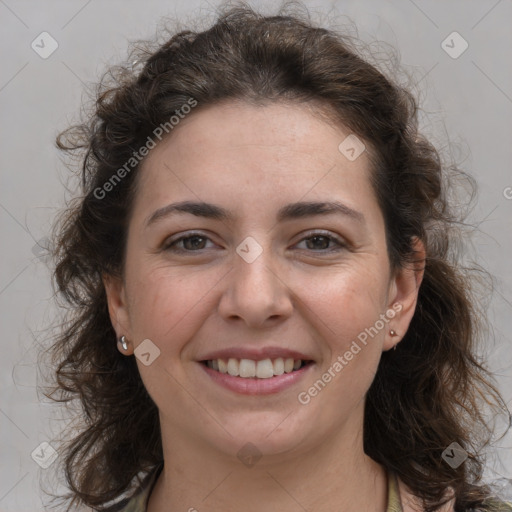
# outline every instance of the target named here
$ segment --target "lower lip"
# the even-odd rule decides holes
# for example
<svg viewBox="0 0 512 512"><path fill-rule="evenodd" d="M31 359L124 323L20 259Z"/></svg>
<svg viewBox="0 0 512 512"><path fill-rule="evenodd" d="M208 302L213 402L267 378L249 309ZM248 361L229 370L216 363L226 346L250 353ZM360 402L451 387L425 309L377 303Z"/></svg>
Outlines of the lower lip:
<svg viewBox="0 0 512 512"><path fill-rule="evenodd" d="M266 379L237 377L214 370L202 363L198 363L213 381L230 390L241 394L252 395L264 395L278 393L292 386L302 379L306 372L310 371L314 364L310 363L295 371Z"/></svg>

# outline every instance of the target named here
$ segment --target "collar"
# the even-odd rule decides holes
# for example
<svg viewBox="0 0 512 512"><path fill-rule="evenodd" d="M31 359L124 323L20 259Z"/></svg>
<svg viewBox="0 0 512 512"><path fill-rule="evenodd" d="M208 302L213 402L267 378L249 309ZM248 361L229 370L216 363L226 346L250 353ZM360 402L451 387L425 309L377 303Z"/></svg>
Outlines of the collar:
<svg viewBox="0 0 512 512"><path fill-rule="evenodd" d="M390 470L387 470L388 488L388 496L387 503L386 512L403 512L398 481L396 473Z"/></svg>

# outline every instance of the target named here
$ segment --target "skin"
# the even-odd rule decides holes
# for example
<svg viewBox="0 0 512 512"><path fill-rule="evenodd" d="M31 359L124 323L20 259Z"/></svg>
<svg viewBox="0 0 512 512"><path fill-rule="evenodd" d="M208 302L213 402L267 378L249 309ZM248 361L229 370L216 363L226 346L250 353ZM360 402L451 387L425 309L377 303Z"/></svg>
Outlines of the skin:
<svg viewBox="0 0 512 512"><path fill-rule="evenodd" d="M136 359L142 380L159 410L165 466L149 499L148 512L176 510L268 510L268 504L281 511L386 510L387 480L385 469L364 454L362 433L364 397L373 380L382 352L391 349L406 333L415 308L423 271L418 267L391 272L386 245L384 221L369 180L369 159L366 151L350 162L337 148L350 132L314 116L308 105L276 104L257 106L234 102L198 109L186 117L144 160L128 233L126 264L123 279L104 278L112 322L118 336L126 335L129 350L118 349L128 357L143 340L150 339L161 353L148 367ZM214 383L196 360L212 350L243 346L255 347L280 346L312 355L315 365L295 386L268 396L243 396ZM397 302L402 308L306 406L297 401L298 393L308 389L358 337ZM313 216L276 223L276 212L282 205L298 201L322 201L337 200L364 214L364 225L344 215ZM146 228L145 222L157 208L182 200L206 201L233 211L233 223L184 214L168 217ZM250 264L237 254L236 247L249 235L261 245L262 254ZM252 468L242 464L236 454L248 441L255 445L263 456ZM177 244L188 253L179 254L164 250L165 243L194 230L207 237ZM311 239L311 233L338 237L348 245L339 249L335 241ZM423 244L416 240L416 249L424 256Z"/></svg>

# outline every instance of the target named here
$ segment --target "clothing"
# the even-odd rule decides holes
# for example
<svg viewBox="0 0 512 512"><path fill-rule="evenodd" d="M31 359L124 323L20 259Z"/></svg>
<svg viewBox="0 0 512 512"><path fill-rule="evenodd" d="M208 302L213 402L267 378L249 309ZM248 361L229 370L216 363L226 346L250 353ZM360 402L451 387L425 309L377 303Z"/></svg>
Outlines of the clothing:
<svg viewBox="0 0 512 512"><path fill-rule="evenodd" d="M163 468L163 463L154 468L145 478L136 494L132 498L127 498L119 503L114 512L146 512L150 494ZM397 477L395 473L389 471L388 476L388 500L386 512L407 512L411 509L406 505L411 502L415 503L414 498L407 491L403 483ZM495 512L512 512L512 503L496 502ZM449 501L439 512L448 512L453 511L453 503Z"/></svg>

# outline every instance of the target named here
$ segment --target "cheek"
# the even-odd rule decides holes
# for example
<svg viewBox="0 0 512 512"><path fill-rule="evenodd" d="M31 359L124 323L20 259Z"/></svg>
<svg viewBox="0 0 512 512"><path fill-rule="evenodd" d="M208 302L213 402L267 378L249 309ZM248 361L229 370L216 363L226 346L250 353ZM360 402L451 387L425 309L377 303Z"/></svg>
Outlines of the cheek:
<svg viewBox="0 0 512 512"><path fill-rule="evenodd" d="M179 348L177 344L170 344L169 340L187 339L188 331L192 337L194 327L197 328L208 307L213 307L210 302L215 293L215 289L222 277L223 273L214 269L198 271L186 266L182 268L165 266L145 268L141 266L142 271L135 275L130 284L131 296L131 317L135 340L148 338L152 339L161 347L171 346Z"/></svg>
<svg viewBox="0 0 512 512"><path fill-rule="evenodd" d="M334 420L327 411L338 410L338 415L346 416L364 396L372 382L382 354L382 344L389 319L380 320L387 304L386 284L378 270L378 266L367 261L368 265L352 266L350 270L336 272L321 282L321 286L309 286L305 311L310 311L310 321L318 331L313 335L321 341L322 351L324 355L319 372L304 388L301 403L312 402L316 412L325 422L329 423Z"/></svg>
<svg viewBox="0 0 512 512"><path fill-rule="evenodd" d="M367 328L373 326L386 306L387 298L387 287L376 265L368 264L359 264L352 267L332 272L320 278L318 276L309 280L307 285L301 288L302 297L308 309L313 312L316 319L315 324L322 325L325 339L334 340L334 344L339 345L342 349L350 339L354 339Z"/></svg>
<svg viewBox="0 0 512 512"><path fill-rule="evenodd" d="M128 284L133 332L135 340L149 338L165 342L171 336L179 334L182 339L189 330L191 335L201 322L216 309L216 302L222 300L218 290L226 291L222 281L230 271L224 267L211 267L198 270L190 266L177 267L145 265L141 261L139 265L131 265L132 277ZM316 267L309 270L293 269L283 279L289 299L293 301L294 294L298 299L294 314L300 316L291 321L306 321L323 330L321 336L326 340L334 338L344 345L348 338L355 337L366 328L372 326L380 313L386 299L384 285L375 261L361 257L361 261L330 269Z"/></svg>
<svg viewBox="0 0 512 512"><path fill-rule="evenodd" d="M211 301L215 285L219 280L205 272L195 272L190 269L165 268L161 266L147 270L133 278L131 282L132 297L131 306L131 317L135 349L143 340L150 339L159 349L158 355L148 367L137 360L140 375L148 392L160 409L165 409L170 395L177 402L187 402L190 398L180 385L186 378L186 369L180 362L189 341L195 335L214 305Z"/></svg>
<svg viewBox="0 0 512 512"><path fill-rule="evenodd" d="M317 318L314 325L320 330L317 334L322 343L325 356L321 363L319 371L304 385L298 398L300 403L310 408L309 413L328 430L339 426L339 421L350 416L351 412L360 404L374 379L382 352L382 346L387 326L386 322L381 320L385 305L381 295L382 286L369 276L350 279L347 275L346 279L332 280L322 296L309 296L309 305Z"/></svg>

